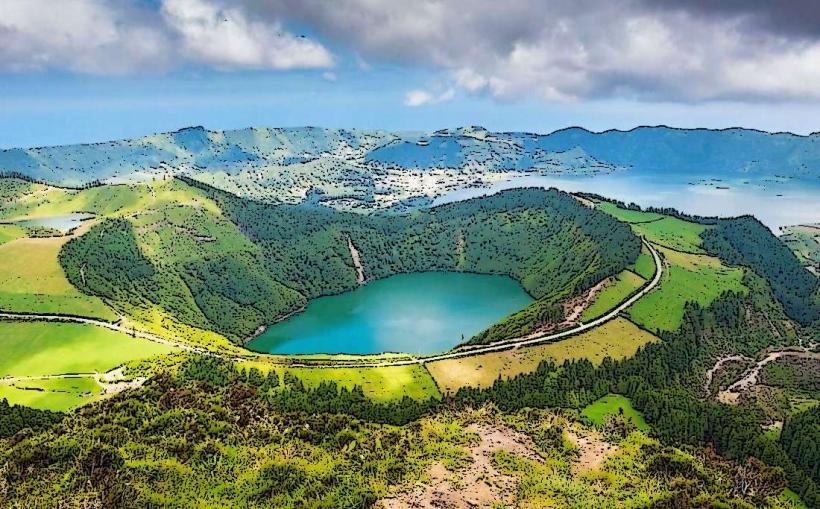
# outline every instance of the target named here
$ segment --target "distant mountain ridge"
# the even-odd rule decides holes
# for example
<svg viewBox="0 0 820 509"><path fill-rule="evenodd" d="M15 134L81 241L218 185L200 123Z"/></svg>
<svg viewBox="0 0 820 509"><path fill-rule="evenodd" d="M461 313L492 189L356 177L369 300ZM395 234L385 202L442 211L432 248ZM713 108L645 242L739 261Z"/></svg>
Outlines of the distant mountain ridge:
<svg viewBox="0 0 820 509"><path fill-rule="evenodd" d="M640 127L627 131L612 130L596 133L576 126L545 134L513 132L491 132L477 126L446 129L428 133L306 127L292 128L252 128L214 132L199 126L132 139L97 143L0 151L0 172L17 172L52 184L77 186L96 181L111 182L141 180L180 173L238 194L272 201L299 202L314 192L343 208L390 206L420 196L430 196L433 183L424 181L423 174L433 174L442 188L480 184L489 174L529 172L537 174L572 174L591 175L623 171L639 174L673 174L679 177L751 178L816 178L820 164L820 134L805 136L737 128L719 130Z"/></svg>

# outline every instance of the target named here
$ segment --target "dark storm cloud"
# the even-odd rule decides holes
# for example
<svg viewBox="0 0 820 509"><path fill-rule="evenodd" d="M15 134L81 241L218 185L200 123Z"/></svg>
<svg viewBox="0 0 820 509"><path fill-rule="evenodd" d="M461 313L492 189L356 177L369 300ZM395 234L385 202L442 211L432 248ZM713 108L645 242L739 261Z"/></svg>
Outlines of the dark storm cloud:
<svg viewBox="0 0 820 509"><path fill-rule="evenodd" d="M741 19L747 23L750 29L769 31L789 37L804 37L813 38L820 37L820 3L816 0L788 0L782 1L746 0L644 0L644 7L648 10L657 10L670 9L683 11L707 18L732 19Z"/></svg>

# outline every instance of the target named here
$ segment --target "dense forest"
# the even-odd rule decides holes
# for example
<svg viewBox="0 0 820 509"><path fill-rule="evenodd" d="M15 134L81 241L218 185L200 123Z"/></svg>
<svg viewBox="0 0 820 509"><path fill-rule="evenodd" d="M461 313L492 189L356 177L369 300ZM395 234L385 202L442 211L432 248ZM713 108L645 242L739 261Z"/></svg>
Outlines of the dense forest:
<svg viewBox="0 0 820 509"><path fill-rule="evenodd" d="M4 438L12 436L24 429L36 431L48 428L58 422L65 416L61 413L44 410L40 410L20 405L10 405L6 399L0 399L0 438Z"/></svg>
<svg viewBox="0 0 820 509"><path fill-rule="evenodd" d="M820 484L820 406L814 406L787 419L784 424L781 436L781 441L785 450L796 464L800 466L812 477L815 483Z"/></svg>
<svg viewBox="0 0 820 509"><path fill-rule="evenodd" d="M562 319L561 302L590 288L599 281L621 271L639 255L640 241L627 226L557 190L528 189L507 191L488 198L465 201L402 215L368 215L340 212L320 206L273 205L247 200L188 180L217 204L222 215L211 214L203 207L179 205L134 219L109 219L93 227L90 233L67 243L59 257L70 281L84 292L100 296L125 309L159 306L184 323L220 332L237 341L251 335L257 328L305 305L308 299L354 289L359 284L348 242L359 252L366 279L377 279L408 272L440 270L510 275L537 300L529 307L481 334L477 340L482 341L521 335L542 324Z"/></svg>

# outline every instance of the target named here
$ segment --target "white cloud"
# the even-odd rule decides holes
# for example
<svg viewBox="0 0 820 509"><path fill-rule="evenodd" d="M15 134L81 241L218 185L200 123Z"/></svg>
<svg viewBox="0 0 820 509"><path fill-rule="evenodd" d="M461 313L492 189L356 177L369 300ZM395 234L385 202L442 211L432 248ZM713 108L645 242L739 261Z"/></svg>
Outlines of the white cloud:
<svg viewBox="0 0 820 509"><path fill-rule="evenodd" d="M484 90L490 81L484 76L469 68L462 68L454 72L454 79L456 84L462 88L470 92L478 92Z"/></svg>
<svg viewBox="0 0 820 509"><path fill-rule="evenodd" d="M406 106L413 107L428 105L438 104L450 101L455 98L455 91L452 87L439 94L435 94L424 90L412 90L406 93L404 103Z"/></svg>
<svg viewBox="0 0 820 509"><path fill-rule="evenodd" d="M381 59L441 69L459 89L506 99L535 95L553 101L613 97L677 101L803 99L820 100L820 79L817 55L820 51L820 35L789 35L766 27L759 17L752 20L742 7L709 17L685 1L666 9L652 0L625 0L621 2L603 2L596 0L507 0L419 0L413 3L364 0L336 0L331 10L323 0L247 0L250 9L262 16L285 16L312 27L327 38L343 43L368 59Z"/></svg>
<svg viewBox="0 0 820 509"><path fill-rule="evenodd" d="M322 72L322 77L325 81L332 82L336 82L338 78L338 76L333 72L327 71L323 73Z"/></svg>
<svg viewBox="0 0 820 509"><path fill-rule="evenodd" d="M320 44L308 39L296 36L286 31L278 20L263 22L249 19L241 8L233 6L224 6L208 0L163 0L161 12L165 22L181 37L181 51L187 58L222 68L278 69L315 68L325 68L333 65L333 56Z"/></svg>
<svg viewBox="0 0 820 509"><path fill-rule="evenodd" d="M286 27L301 26L350 52L352 63L365 71L374 63L388 62L437 70L454 89L506 100L533 95L553 102L615 97L641 100L686 102L720 100L760 101L785 99L820 101L820 31L816 27L813 2L802 1L799 8L766 6L760 2L700 2L694 7L690 2L642 0L603 3L599 0L420 0L413 2L365 0L233 0L159 0L159 4L142 0L0 0L0 70L60 69L85 73L159 72L191 63L223 69L328 69L334 65L334 55L318 40L293 33ZM407 96L407 104L432 104L448 100L447 93L414 91Z"/></svg>
<svg viewBox="0 0 820 509"><path fill-rule="evenodd" d="M329 68L335 63L332 54L319 42L287 32L279 19L254 19L247 15L240 2L223 3L219 0L163 0L159 10L144 3L128 0L0 0L0 70L23 71L54 69L93 74L113 74L162 72L191 62L223 69L266 69Z"/></svg>
<svg viewBox="0 0 820 509"><path fill-rule="evenodd" d="M163 71L171 62L167 52L168 38L149 18L145 12L122 5L115 7L98 0L3 0L0 4L0 69L19 71L58 68L80 73L117 74L139 71Z"/></svg>

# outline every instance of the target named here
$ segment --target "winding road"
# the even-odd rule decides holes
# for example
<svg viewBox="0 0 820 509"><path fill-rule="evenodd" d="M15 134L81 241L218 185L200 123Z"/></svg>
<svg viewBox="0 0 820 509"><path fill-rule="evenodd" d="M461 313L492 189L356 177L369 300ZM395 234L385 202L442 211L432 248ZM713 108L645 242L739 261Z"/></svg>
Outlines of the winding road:
<svg viewBox="0 0 820 509"><path fill-rule="evenodd" d="M307 362L283 360L278 364L291 367L303 367L332 369L338 368L387 367L412 365L473 356L554 341L576 335L599 326L617 317L622 312L657 286L661 280L663 269L661 259L655 248L643 238L643 243L652 255L656 268L653 278L637 292L603 315L591 321L560 332L549 334L533 334L513 339L508 339L473 348L462 350L453 350L444 353L427 356L372 360L366 358ZM74 316L19 313L1 311L0 319L78 323L94 325L196 353L232 359L238 359L237 355L230 355L211 351L182 342L172 340L150 333L99 320Z"/></svg>

